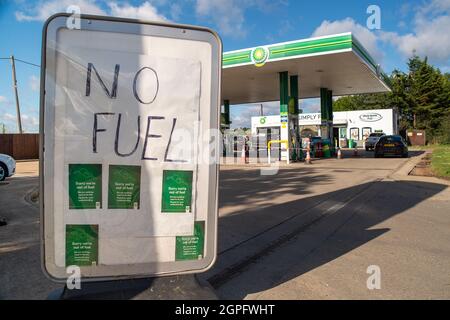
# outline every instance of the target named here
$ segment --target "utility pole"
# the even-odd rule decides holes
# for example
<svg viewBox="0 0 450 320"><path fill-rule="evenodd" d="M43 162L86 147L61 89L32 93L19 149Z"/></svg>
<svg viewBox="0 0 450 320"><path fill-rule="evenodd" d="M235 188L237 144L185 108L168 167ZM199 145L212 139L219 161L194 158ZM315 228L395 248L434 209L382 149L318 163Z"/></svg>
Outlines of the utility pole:
<svg viewBox="0 0 450 320"><path fill-rule="evenodd" d="M17 124L19 132L19 133L23 134L22 125L20 111L19 100L17 84L16 73L15 64L15 60L13 55L11 55L10 60L11 58L12 70L12 75L13 87L15 94L16 107L17 119Z"/></svg>

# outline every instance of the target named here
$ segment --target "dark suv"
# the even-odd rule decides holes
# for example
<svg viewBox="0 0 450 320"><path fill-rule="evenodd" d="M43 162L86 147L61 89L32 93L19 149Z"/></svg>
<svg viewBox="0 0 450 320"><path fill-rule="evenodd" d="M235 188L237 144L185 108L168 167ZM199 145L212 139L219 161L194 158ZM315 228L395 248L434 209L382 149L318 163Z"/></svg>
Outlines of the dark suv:
<svg viewBox="0 0 450 320"><path fill-rule="evenodd" d="M365 142L365 147L366 151L373 150L380 137L384 136L385 134L381 132L375 132L377 133L372 133L370 134Z"/></svg>
<svg viewBox="0 0 450 320"><path fill-rule="evenodd" d="M374 151L374 155L377 159L379 157L390 156L400 156L405 158L408 157L408 149L407 145L403 139L400 135L386 135L379 138L378 142L376 143Z"/></svg>

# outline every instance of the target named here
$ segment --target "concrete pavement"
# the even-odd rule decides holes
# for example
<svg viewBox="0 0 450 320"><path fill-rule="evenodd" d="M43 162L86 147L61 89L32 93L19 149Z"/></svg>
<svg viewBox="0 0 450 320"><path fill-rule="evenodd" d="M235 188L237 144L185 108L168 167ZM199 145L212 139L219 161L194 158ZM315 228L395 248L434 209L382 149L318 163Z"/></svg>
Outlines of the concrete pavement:
<svg viewBox="0 0 450 320"><path fill-rule="evenodd" d="M55 284L45 277L41 270L39 232L39 208L29 197L38 187L38 161L30 162L17 162L16 175L0 183L0 217L6 219L8 224L0 228L0 299L45 299L52 290L60 286Z"/></svg>

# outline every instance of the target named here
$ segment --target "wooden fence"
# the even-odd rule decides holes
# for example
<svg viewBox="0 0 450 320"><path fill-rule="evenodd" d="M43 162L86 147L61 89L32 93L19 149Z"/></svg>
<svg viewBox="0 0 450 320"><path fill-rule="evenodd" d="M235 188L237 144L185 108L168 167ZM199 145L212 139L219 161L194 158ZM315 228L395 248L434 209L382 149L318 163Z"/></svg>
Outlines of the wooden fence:
<svg viewBox="0 0 450 320"><path fill-rule="evenodd" d="M7 154L11 156L17 160L32 159L39 159L39 134L26 133L24 134L0 134L0 153Z"/></svg>

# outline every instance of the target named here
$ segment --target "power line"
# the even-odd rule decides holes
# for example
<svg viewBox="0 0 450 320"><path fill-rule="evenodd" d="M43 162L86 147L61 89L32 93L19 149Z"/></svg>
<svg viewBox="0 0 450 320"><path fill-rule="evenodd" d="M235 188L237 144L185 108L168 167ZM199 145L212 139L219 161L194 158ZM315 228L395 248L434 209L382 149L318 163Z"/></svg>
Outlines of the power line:
<svg viewBox="0 0 450 320"><path fill-rule="evenodd" d="M40 68L40 65L39 65L29 62L19 59L15 58L15 60L23 63L38 67Z"/></svg>
<svg viewBox="0 0 450 320"><path fill-rule="evenodd" d="M39 67L41 66L27 61L15 58L16 61L20 62L33 66L41 68ZM3 60L10 60L12 59L8 57L8 58L1 57L0 59Z"/></svg>

